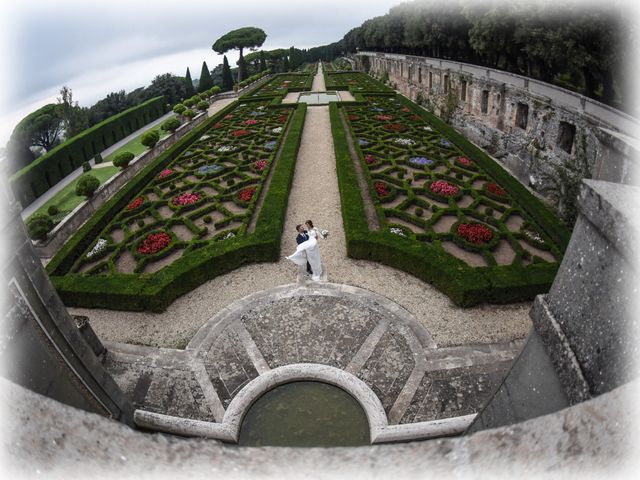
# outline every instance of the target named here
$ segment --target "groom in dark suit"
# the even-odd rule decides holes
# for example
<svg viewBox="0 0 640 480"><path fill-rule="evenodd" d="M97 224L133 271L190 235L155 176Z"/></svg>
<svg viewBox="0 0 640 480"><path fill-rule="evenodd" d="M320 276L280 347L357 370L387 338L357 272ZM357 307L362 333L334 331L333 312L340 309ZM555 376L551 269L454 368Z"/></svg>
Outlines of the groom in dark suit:
<svg viewBox="0 0 640 480"><path fill-rule="evenodd" d="M307 232L304 230L304 225L300 224L295 227L298 233L298 234L296 238L296 241L298 245L304 242L309 240L309 236ZM312 270L308 261L306 266L308 274L312 274Z"/></svg>

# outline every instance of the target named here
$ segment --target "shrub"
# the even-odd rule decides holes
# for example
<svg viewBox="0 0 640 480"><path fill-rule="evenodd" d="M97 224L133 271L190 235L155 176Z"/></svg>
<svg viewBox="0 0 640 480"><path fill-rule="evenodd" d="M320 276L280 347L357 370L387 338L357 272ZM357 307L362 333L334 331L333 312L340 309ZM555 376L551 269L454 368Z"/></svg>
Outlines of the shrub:
<svg viewBox="0 0 640 480"><path fill-rule="evenodd" d="M400 171L398 174L398 179L404 179L405 173L404 171Z"/></svg>
<svg viewBox="0 0 640 480"><path fill-rule="evenodd" d="M421 217L423 214L423 209L420 207L416 207L415 211L415 215L419 217Z"/></svg>
<svg viewBox="0 0 640 480"><path fill-rule="evenodd" d="M47 211L48 215L52 216L52 217L58 214L59 213L59 209L57 206L53 205L52 205L48 207Z"/></svg>
<svg viewBox="0 0 640 480"><path fill-rule="evenodd" d="M138 219L137 223L138 227L142 228L143 226L144 228L145 223L144 219Z"/></svg>
<svg viewBox="0 0 640 480"><path fill-rule="evenodd" d="M208 100L209 96L208 93L204 92L198 95L199 99L204 101Z"/></svg>
<svg viewBox="0 0 640 480"><path fill-rule="evenodd" d="M94 156L94 164L99 164L103 162L103 159L100 153L99 153Z"/></svg>
<svg viewBox="0 0 640 480"><path fill-rule="evenodd" d="M160 135L158 130L153 129L146 132L141 136L141 144L151 149L156 145L160 138Z"/></svg>
<svg viewBox="0 0 640 480"><path fill-rule="evenodd" d="M173 117L162 123L161 128L161 130L174 132L181 124L181 123L177 118Z"/></svg>
<svg viewBox="0 0 640 480"><path fill-rule="evenodd" d="M438 206L436 204L432 204L431 207L432 212L437 212L438 210Z"/></svg>
<svg viewBox="0 0 640 480"><path fill-rule="evenodd" d="M192 119L197 114L191 109L187 109L181 114L185 117L189 119Z"/></svg>
<svg viewBox="0 0 640 480"><path fill-rule="evenodd" d="M489 207L487 207L484 211L484 213L488 216L492 216L494 212L493 208Z"/></svg>
<svg viewBox="0 0 640 480"><path fill-rule="evenodd" d="M176 104L173 108L173 112L177 114L182 114L187 107L183 104L179 103L180 104Z"/></svg>
<svg viewBox="0 0 640 480"><path fill-rule="evenodd" d="M76 185L76 195L81 196L87 197L91 197L95 191L100 185L100 181L94 176L90 174L85 174L81 176Z"/></svg>
<svg viewBox="0 0 640 480"><path fill-rule="evenodd" d="M186 99L183 103L186 107L190 108L191 107L195 104L195 101L194 100L190 98L191 99ZM184 114L184 109L182 113Z"/></svg>
<svg viewBox="0 0 640 480"><path fill-rule="evenodd" d="M203 217L203 222L208 224L212 222L212 217L209 215L207 215Z"/></svg>
<svg viewBox="0 0 640 480"><path fill-rule="evenodd" d="M128 166L131 161L135 157L133 153L126 151L117 154L113 161L113 165L119 168L124 169Z"/></svg>
<svg viewBox="0 0 640 480"><path fill-rule="evenodd" d="M229 186L233 186L235 184L235 180L233 178L229 178L231 179L228 179L227 184Z"/></svg>
<svg viewBox="0 0 640 480"><path fill-rule="evenodd" d="M176 185L173 183L169 185L169 189L170 191L174 191L176 189Z"/></svg>
<svg viewBox="0 0 640 480"><path fill-rule="evenodd" d="M44 240L49 232L53 229L54 224L52 219L48 216L44 214L35 214L29 218L26 225L28 234L29 237L34 240Z"/></svg>
<svg viewBox="0 0 640 480"><path fill-rule="evenodd" d="M206 111L209 107L209 103L207 101L203 100L199 102L198 103L196 107L198 109L202 111Z"/></svg>
<svg viewBox="0 0 640 480"><path fill-rule="evenodd" d="M189 99L192 101L193 101L193 105L195 105L200 101L202 100L199 94L196 94Z"/></svg>
<svg viewBox="0 0 640 480"><path fill-rule="evenodd" d="M82 166L83 172L87 172L91 170L92 168L89 162L83 162Z"/></svg>

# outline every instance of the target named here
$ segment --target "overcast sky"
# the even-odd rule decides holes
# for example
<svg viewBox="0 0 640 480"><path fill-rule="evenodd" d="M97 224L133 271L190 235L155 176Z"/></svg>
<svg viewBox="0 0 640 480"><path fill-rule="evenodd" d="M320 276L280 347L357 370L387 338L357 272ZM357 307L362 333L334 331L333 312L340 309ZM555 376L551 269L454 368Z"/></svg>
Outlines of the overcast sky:
<svg viewBox="0 0 640 480"><path fill-rule="evenodd" d="M61 87L66 84L72 89L74 97L82 106L89 106L113 91L126 90L148 85L155 75L168 72L183 76L188 66L194 78L199 77L202 61L206 60L210 70L223 61L210 47L218 37L230 30L245 26L258 26L268 34L263 49L296 47L307 48L327 44L341 39L346 32L369 18L383 14L402 0L325 0L312 2L303 0L227 0L220 2L212 0L54 0L3 0L1 10L3 78L0 118L0 146L4 146L16 123L27 114L45 104L55 101ZM234 66L238 56L231 53L227 56Z"/></svg>

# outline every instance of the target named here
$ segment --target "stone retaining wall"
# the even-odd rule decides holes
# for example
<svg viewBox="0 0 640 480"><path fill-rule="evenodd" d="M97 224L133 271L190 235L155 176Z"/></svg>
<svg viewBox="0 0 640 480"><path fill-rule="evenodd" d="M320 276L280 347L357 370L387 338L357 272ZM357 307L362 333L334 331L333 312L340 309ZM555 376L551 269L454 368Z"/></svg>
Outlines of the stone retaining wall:
<svg viewBox="0 0 640 480"><path fill-rule="evenodd" d="M128 167L118 173L98 188L92 197L80 204L55 227L49 234L45 242L34 242L34 248L37 255L42 258L51 258L77 230L113 195L144 168L181 138L208 118L207 111L195 116L192 121L182 125L172 134L164 139L159 141L154 148L145 152L134 159Z"/></svg>
<svg viewBox="0 0 640 480"><path fill-rule="evenodd" d="M553 85L510 73L468 64L423 57L361 51L356 57L358 68L368 67L371 74L379 78L388 74L389 83L401 93L447 121L498 160L525 184L558 206L561 214L566 212L582 178L591 178L619 183L639 184L636 171L640 141L632 137L638 133L639 120L596 101Z"/></svg>

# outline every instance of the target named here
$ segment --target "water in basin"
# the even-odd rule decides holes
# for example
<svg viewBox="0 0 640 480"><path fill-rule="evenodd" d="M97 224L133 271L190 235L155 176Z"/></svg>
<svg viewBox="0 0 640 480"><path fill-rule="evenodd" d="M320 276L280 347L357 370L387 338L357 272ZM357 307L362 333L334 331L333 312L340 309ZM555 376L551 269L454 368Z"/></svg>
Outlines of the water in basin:
<svg viewBox="0 0 640 480"><path fill-rule="evenodd" d="M357 401L345 391L337 387L319 382L305 381L285 384L277 387L264 394L251 406L242 423L238 445L251 446L329 447L369 445L369 426L365 413Z"/></svg>

